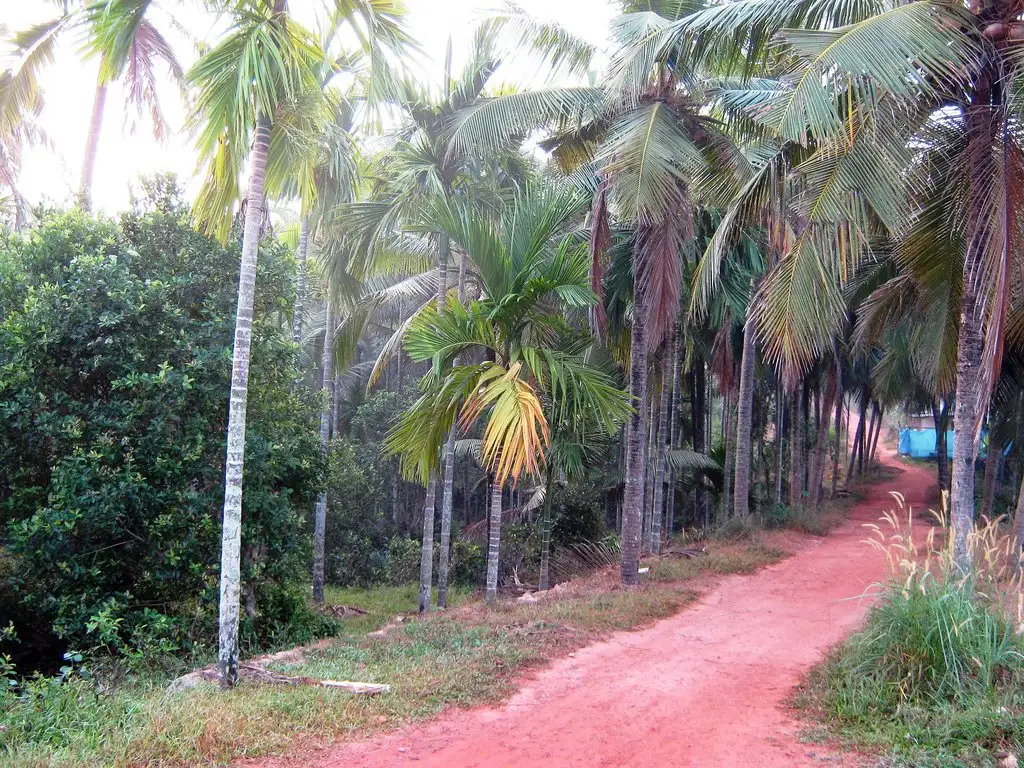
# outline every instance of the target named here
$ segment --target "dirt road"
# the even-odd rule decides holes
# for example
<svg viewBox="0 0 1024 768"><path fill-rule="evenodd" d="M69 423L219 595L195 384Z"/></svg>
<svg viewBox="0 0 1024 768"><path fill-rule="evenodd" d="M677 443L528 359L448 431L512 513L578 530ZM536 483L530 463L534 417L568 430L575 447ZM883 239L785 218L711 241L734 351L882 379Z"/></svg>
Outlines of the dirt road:
<svg viewBox="0 0 1024 768"><path fill-rule="evenodd" d="M554 663L538 674L501 707L451 713L431 723L407 729L363 743L347 743L301 764L323 768L381 768L406 765L427 768L487 768L533 766L565 768L648 768L652 766L684 766L688 768L784 768L851 764L846 758L825 756L819 747L800 743L784 704L794 688L826 649L854 628L868 607L862 593L885 575L880 555L864 544L864 522L875 522L883 510L893 508L888 490L900 490L915 509L922 509L934 478L924 469L909 467L892 480L875 485L844 526L824 539L809 541L795 556L753 575L725 579L694 606L643 631L621 633Z"/></svg>

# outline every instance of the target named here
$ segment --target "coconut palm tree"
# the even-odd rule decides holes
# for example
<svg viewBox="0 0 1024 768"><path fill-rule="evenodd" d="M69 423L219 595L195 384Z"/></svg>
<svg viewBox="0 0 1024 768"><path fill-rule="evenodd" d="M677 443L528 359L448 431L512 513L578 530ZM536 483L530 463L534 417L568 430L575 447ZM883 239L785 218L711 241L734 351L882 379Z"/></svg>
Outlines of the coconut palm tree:
<svg viewBox="0 0 1024 768"><path fill-rule="evenodd" d="M953 167L956 217L936 223L939 238L960 243L963 273L957 354L951 506L955 562L962 571L971 569L967 541L974 514L974 464L978 433L1001 361L1013 263L1021 235L1016 209L1024 175L1018 126L1022 8L1015 0L979 0L968 5L950 2L807 3L742 0L722 6L709 6L662 28L643 48L635 46L624 72L647 61L670 61L675 71L692 72L725 56L744 60L751 73L778 59L779 49L768 50L768 41L781 38L793 67L775 90L757 101L750 113L781 137L806 145L811 137L818 146L816 171L836 181L837 188L814 214L825 226L812 226L800 238L819 240L814 257L792 257L776 282L792 281L798 272L812 268L827 276L857 262L849 257L870 239L878 222L898 238L928 216L928 202L916 196L931 174ZM831 330L843 315L826 278L816 300L819 326ZM791 341L805 353L820 339L819 331ZM903 162L915 151L921 162Z"/></svg>
<svg viewBox="0 0 1024 768"><path fill-rule="evenodd" d="M277 121L290 105L305 99L304 121L321 129L308 135L319 137L333 118L319 78L325 61L330 61L315 37L289 16L287 0L239 0L224 11L231 26L225 36L197 62L187 76L195 94L188 124L197 131L200 156L209 168L207 181L196 203L196 212L208 231L226 240L240 195L239 180L243 164L247 162L250 178L245 204L228 429L221 573L219 664L221 686L230 688L237 678L237 639L242 497L248 369L257 255L268 175L282 126ZM356 29L375 28L378 10L391 13L391 5L341 2L330 5L338 13L337 22L351 21ZM283 182L280 175L271 184Z"/></svg>
<svg viewBox="0 0 1024 768"><path fill-rule="evenodd" d="M156 0L106 0L102 2L57 3L60 15L13 35L18 86L27 92L38 91L38 75L41 69L51 63L58 40L69 35L81 38L84 55L99 60L99 68L80 176L79 201L84 211L92 210L92 185L108 90L110 82L121 81L125 91L128 107L139 115L148 114L155 138L161 142L167 134L167 125L160 106L158 68L160 64L180 90L184 88L184 69L168 40L152 20L156 11L162 12L168 24L177 23Z"/></svg>

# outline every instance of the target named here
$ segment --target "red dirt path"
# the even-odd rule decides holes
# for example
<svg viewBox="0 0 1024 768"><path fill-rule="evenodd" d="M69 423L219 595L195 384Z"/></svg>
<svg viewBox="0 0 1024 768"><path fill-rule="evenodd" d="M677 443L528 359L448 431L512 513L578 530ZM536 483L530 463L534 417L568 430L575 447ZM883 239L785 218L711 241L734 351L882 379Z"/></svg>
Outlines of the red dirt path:
<svg viewBox="0 0 1024 768"><path fill-rule="evenodd" d="M620 633L558 661L533 676L514 697L499 707L450 712L433 721L359 743L343 743L320 755L262 765L377 768L408 765L426 768L496 768L500 766L539 766L562 768L648 768L652 766L684 766L688 768L791 768L857 763L856 758L825 755L820 747L800 743L796 737L798 726L784 704L810 667L860 622L868 606L865 591L885 576L880 554L864 544L863 523L872 522L893 505L889 490L900 490L915 510L923 510L934 481L931 473L918 467L902 467L900 476L875 485L853 509L848 522L824 539L809 540L791 558L752 575L724 579L695 605L642 631Z"/></svg>

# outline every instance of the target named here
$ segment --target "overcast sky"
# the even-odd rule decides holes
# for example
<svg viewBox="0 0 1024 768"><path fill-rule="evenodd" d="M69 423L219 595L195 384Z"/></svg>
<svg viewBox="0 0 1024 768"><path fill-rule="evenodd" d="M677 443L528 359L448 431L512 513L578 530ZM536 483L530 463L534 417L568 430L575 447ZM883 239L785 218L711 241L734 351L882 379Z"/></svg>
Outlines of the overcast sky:
<svg viewBox="0 0 1024 768"><path fill-rule="evenodd" d="M55 62L42 79L47 104L40 120L55 146L28 150L21 177L22 189L32 203L46 200L57 203L68 202L76 188L93 100L98 63L80 58L78 40L66 38ZM123 93L115 83L109 91L94 184L94 201L100 209L111 212L125 208L130 198L130 185L141 175L170 170L187 179L197 170L192 138L180 132L185 108L174 87L167 82L160 99L174 134L161 144L154 141L150 123L144 119L136 126L126 116ZM447 42L450 35L457 67L459 53L468 49L474 27L490 8L500 7L500 0L406 0L410 30L430 59L424 63L424 76L439 81ZM611 15L610 0L519 0L519 6L540 18L556 20L580 36L599 44L605 40ZM15 31L47 19L54 7L40 0L0 0L0 22ZM200 10L178 10L176 18L197 40L213 38L213 20ZM194 59L194 44L157 14L153 20L166 33L187 67ZM293 11L301 16L311 8L315 0L291 0ZM518 76L514 70L502 76L512 80Z"/></svg>

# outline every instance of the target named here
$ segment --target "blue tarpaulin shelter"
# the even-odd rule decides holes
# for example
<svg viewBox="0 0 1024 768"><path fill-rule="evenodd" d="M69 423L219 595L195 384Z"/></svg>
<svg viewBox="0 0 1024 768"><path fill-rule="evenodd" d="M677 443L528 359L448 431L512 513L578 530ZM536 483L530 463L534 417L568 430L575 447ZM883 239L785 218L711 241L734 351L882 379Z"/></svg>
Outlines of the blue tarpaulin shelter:
<svg viewBox="0 0 1024 768"><path fill-rule="evenodd" d="M916 458L934 458L937 454L937 433L934 428L926 429L920 429L902 428L899 434L899 454ZM947 455L951 458L953 454L953 431L947 431L946 438Z"/></svg>
<svg viewBox="0 0 1024 768"><path fill-rule="evenodd" d="M937 454L936 443L937 434L935 428L924 428L918 429L905 427L900 430L898 450L901 455L917 458L935 458ZM978 454L979 458L986 458L988 451L988 431L982 431L978 448ZM947 455L952 459L953 452L954 432L948 431L946 437ZM1012 442L1003 451L1004 456L1008 456L1012 446Z"/></svg>

